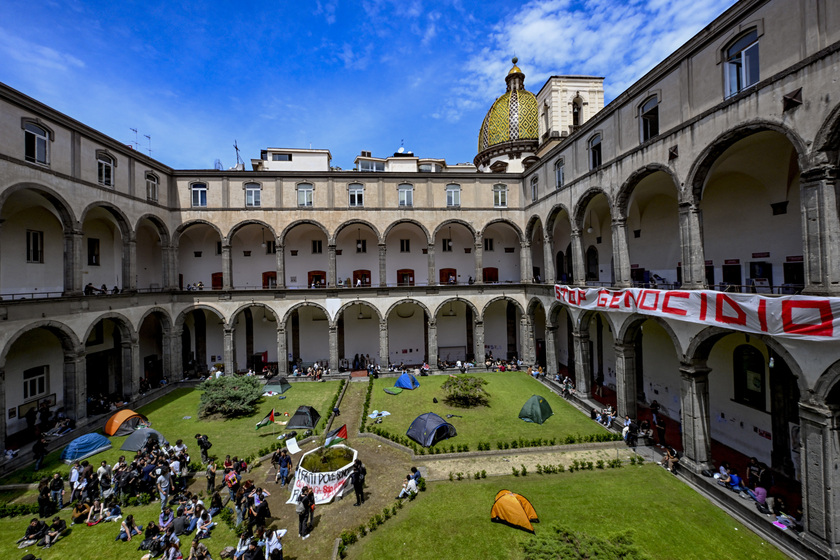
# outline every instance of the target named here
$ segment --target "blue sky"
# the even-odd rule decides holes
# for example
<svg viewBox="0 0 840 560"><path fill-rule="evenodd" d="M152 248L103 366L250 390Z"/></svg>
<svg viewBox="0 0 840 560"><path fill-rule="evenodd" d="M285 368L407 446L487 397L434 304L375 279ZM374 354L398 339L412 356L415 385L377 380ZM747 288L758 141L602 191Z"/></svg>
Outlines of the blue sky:
<svg viewBox="0 0 840 560"><path fill-rule="evenodd" d="M139 148L147 152L151 135L152 157L181 170L211 168L218 157L226 168L235 164L234 139L248 165L264 147L309 147L330 149L334 165L349 169L362 149L384 158L402 145L422 157L443 157L450 163L473 161L481 121L495 98L504 92L504 78L514 52L526 77L526 88L536 93L551 74L604 75L607 103L730 6L735 0L535 0L530 2L445 0L365 0L356 2L287 0L269 2L43 1L4 0L0 5L0 81L120 141L134 142L136 129Z"/></svg>

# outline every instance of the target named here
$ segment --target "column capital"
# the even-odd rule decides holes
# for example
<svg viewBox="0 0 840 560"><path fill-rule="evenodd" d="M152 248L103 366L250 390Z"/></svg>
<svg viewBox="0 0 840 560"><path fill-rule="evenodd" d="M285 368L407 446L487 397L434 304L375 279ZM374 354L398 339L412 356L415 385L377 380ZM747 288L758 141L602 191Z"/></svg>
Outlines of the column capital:
<svg viewBox="0 0 840 560"><path fill-rule="evenodd" d="M806 170L801 171L800 178L800 184L804 185L807 183L814 183L823 181L832 182L836 181L837 175L837 170L836 166L825 164L823 165L819 165Z"/></svg>
<svg viewBox="0 0 840 560"><path fill-rule="evenodd" d="M626 225L626 220L628 220L624 217L616 217L612 219L611 223L613 227L622 227Z"/></svg>
<svg viewBox="0 0 840 560"><path fill-rule="evenodd" d="M336 245L334 244L329 244L327 248L328 248L328 251L333 252L336 250Z"/></svg>
<svg viewBox="0 0 840 560"><path fill-rule="evenodd" d="M430 319L428 322L428 328L432 329L436 329L436 320L434 319Z"/></svg>
<svg viewBox="0 0 840 560"><path fill-rule="evenodd" d="M613 348L617 355L621 355L625 357L631 357L635 355L635 345L631 343L627 343L618 341L614 343Z"/></svg>
<svg viewBox="0 0 840 560"><path fill-rule="evenodd" d="M702 365L689 362L680 362L679 371L683 378L700 378L708 375L711 369L705 365Z"/></svg>
<svg viewBox="0 0 840 560"><path fill-rule="evenodd" d="M575 238L580 238L582 234L581 229L576 227L573 227L570 234L570 237Z"/></svg>
<svg viewBox="0 0 840 560"><path fill-rule="evenodd" d="M531 244L530 245L530 241L521 241L520 244L521 248L524 249L529 249Z"/></svg>

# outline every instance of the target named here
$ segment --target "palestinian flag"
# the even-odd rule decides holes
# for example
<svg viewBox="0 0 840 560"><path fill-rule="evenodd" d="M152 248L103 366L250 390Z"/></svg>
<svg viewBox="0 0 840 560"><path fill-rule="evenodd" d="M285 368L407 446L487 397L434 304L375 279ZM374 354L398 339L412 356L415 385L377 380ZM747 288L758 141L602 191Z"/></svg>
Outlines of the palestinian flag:
<svg viewBox="0 0 840 560"><path fill-rule="evenodd" d="M340 443L346 441L348 437L347 431L346 424L339 428L328 433L325 439L325 443L324 447L328 447L334 444Z"/></svg>
<svg viewBox="0 0 840 560"><path fill-rule="evenodd" d="M273 408L266 417L256 424L256 429L258 429L269 424L274 423L275 419L275 411Z"/></svg>

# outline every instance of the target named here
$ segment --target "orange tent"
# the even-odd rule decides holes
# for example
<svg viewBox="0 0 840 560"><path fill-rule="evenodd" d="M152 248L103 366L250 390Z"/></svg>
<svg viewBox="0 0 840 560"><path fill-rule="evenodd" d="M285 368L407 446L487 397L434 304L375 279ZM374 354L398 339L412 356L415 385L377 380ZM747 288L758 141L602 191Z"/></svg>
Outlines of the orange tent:
<svg viewBox="0 0 840 560"><path fill-rule="evenodd" d="M519 494L506 490L502 490L497 493L491 512L491 521L502 523L534 533L532 522L539 522L538 517L532 505L526 498Z"/></svg>
<svg viewBox="0 0 840 560"><path fill-rule="evenodd" d="M139 427L147 427L151 425L147 418L143 415L130 410L125 409L117 412L107 421L104 430L106 435L113 436L118 436L131 434Z"/></svg>

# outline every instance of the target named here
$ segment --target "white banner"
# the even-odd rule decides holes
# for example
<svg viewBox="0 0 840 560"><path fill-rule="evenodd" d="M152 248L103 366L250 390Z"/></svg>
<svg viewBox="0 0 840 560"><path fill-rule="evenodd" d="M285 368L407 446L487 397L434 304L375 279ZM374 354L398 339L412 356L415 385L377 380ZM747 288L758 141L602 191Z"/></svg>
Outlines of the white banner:
<svg viewBox="0 0 840 560"><path fill-rule="evenodd" d="M337 495L342 494L345 487L349 488L349 481L353 466L353 462L357 456L357 452L353 450L353 458L347 466L337 471L327 472L310 472L302 467L303 458L319 449L305 453L296 471L294 480L291 486L291 495L286 504L296 504L304 486L310 487L314 492L315 504L325 504L333 500ZM336 444L331 448L350 448L342 444Z"/></svg>
<svg viewBox="0 0 840 560"><path fill-rule="evenodd" d="M840 340L840 298L801 296L784 296L770 297L757 294L728 293L708 290L663 290L632 288L621 289L583 288L555 285L555 298L563 304L580 309L637 313L727 328L747 332L792 338L819 341Z"/></svg>

